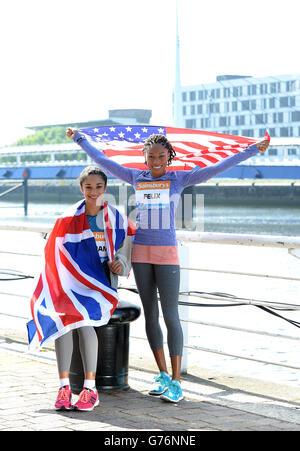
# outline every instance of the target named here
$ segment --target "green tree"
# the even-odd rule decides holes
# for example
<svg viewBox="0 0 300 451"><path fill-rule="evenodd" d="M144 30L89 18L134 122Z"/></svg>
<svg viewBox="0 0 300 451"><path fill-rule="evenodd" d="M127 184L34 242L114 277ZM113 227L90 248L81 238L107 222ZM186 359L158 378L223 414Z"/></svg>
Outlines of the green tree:
<svg viewBox="0 0 300 451"><path fill-rule="evenodd" d="M66 127L62 126L56 126L54 127L49 127L38 130L35 133L24 138L19 139L14 145L20 146L25 145L45 144L62 143L67 143L71 141L65 136Z"/></svg>

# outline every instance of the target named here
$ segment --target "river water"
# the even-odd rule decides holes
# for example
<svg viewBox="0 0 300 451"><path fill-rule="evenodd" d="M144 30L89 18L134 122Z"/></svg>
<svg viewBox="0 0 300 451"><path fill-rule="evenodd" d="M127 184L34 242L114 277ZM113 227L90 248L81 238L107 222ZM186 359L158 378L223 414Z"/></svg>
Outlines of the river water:
<svg viewBox="0 0 300 451"><path fill-rule="evenodd" d="M299 347L300 329L282 319L273 316L252 305L225 307L222 302L193 298L193 302L206 303L218 303L223 307L189 307L189 317L203 322L220 323L224 325L264 331L271 333L288 335L297 338L292 340L262 336L193 324L189 324L189 343L193 345L226 352L300 367L300 356ZM194 243L188 246L190 258L190 266L219 270L234 271L300 278L300 260L290 255L286 249ZM195 221L202 222L205 232L239 233L273 235L300 236L300 208L279 208L228 206L210 206L196 212ZM218 292L249 299L295 304L300 305L300 281L283 280L267 277L240 276L201 271L190 271L189 282L189 289L207 293ZM234 357L226 357L206 352L189 350L187 364L219 370L226 373L244 375L291 385L300 386L300 370L283 368L263 363L257 363L241 360ZM21 203L12 204L0 202L0 223L36 223L53 224L55 220L69 205L65 204L31 203L28 210L28 215L25 219ZM1 248L13 245L12 240L13 232L1 232ZM300 311L277 311L280 315L300 322ZM21 241L28 250L31 246L30 240L34 241L33 234L26 233ZM142 321L137 321L130 326L133 334L144 328ZM0 254L1 260L0 268L7 267L6 257Z"/></svg>
<svg viewBox="0 0 300 451"><path fill-rule="evenodd" d="M194 212L193 227L202 228L204 232L209 232L238 233L275 235L294 236L300 236L300 208L287 207L243 206L236 205L210 206L205 206ZM0 201L0 223L30 222L39 223L54 223L57 217L63 213L68 208L69 204L46 203L30 203L28 209L28 216L24 217L23 203L12 203Z"/></svg>

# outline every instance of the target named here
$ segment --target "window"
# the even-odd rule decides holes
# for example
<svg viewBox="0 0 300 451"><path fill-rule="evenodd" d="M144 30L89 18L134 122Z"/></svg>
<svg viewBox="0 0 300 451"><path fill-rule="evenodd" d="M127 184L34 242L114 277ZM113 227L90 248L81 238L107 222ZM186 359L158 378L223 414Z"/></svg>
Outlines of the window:
<svg viewBox="0 0 300 451"><path fill-rule="evenodd" d="M195 114L195 105L191 105L190 108L190 114L193 115Z"/></svg>
<svg viewBox="0 0 300 451"><path fill-rule="evenodd" d="M249 96L252 95L256 95L256 85L248 85L247 88L247 92Z"/></svg>
<svg viewBox="0 0 300 451"><path fill-rule="evenodd" d="M255 124L259 124L258 125L262 124L266 124L268 121L268 114L266 113L259 113L261 114L256 114L255 117Z"/></svg>
<svg viewBox="0 0 300 451"><path fill-rule="evenodd" d="M261 99L261 107L262 109L266 109L267 107L267 100L268 99L265 98Z"/></svg>
<svg viewBox="0 0 300 451"><path fill-rule="evenodd" d="M197 114L202 114L202 104L198 104L197 107Z"/></svg>
<svg viewBox="0 0 300 451"><path fill-rule="evenodd" d="M225 112L229 112L230 110L230 102L225 102L224 105L224 110Z"/></svg>
<svg viewBox="0 0 300 451"><path fill-rule="evenodd" d="M203 100L206 100L208 97L208 91L206 90L201 91L203 92Z"/></svg>
<svg viewBox="0 0 300 451"><path fill-rule="evenodd" d="M51 156L49 155L51 154L42 154L26 155L26 154L21 156L21 162L35 162L50 161ZM61 153L63 154L59 154L60 160L66 160L70 161L74 160L74 154L70 153ZM58 154L56 154L55 157L56 161L58 158Z"/></svg>
<svg viewBox="0 0 300 451"><path fill-rule="evenodd" d="M210 126L209 123L209 118L202 118L200 122L201 122L201 128L208 128Z"/></svg>
<svg viewBox="0 0 300 451"><path fill-rule="evenodd" d="M232 102L232 111L235 112L238 110L238 104L235 100L235 102Z"/></svg>
<svg viewBox="0 0 300 451"><path fill-rule="evenodd" d="M288 137L289 135L289 127L281 127L280 130L280 137Z"/></svg>
<svg viewBox="0 0 300 451"><path fill-rule="evenodd" d="M289 92L296 90L296 81L294 80L290 81L287 81L286 84L286 91Z"/></svg>
<svg viewBox="0 0 300 451"><path fill-rule="evenodd" d="M289 148L288 151L288 155L293 155L293 156L297 155L297 150L294 148Z"/></svg>
<svg viewBox="0 0 300 451"><path fill-rule="evenodd" d="M219 104L217 103L210 103L208 107L209 107L208 111L210 112L208 113L219 113Z"/></svg>
<svg viewBox="0 0 300 451"><path fill-rule="evenodd" d="M194 119L186 119L185 122L185 127L188 128L196 128L196 120Z"/></svg>
<svg viewBox="0 0 300 451"><path fill-rule="evenodd" d="M199 90L201 91L198 91L198 100L203 100L204 99L203 90Z"/></svg>
<svg viewBox="0 0 300 451"><path fill-rule="evenodd" d="M182 94L182 101L185 102L187 101L187 94L188 93L184 92Z"/></svg>
<svg viewBox="0 0 300 451"><path fill-rule="evenodd" d="M236 86L238 87L233 87L233 96L236 97L241 96L242 94L242 87L240 86Z"/></svg>
<svg viewBox="0 0 300 451"><path fill-rule="evenodd" d="M274 123L283 122L283 113L281 112L277 112L279 113L273 113L273 121Z"/></svg>
<svg viewBox="0 0 300 451"><path fill-rule="evenodd" d="M268 86L265 82L264 84L260 84L260 94L267 94L268 92Z"/></svg>
<svg viewBox="0 0 300 451"><path fill-rule="evenodd" d="M280 97L280 107L293 107L295 106L296 100L295 96L289 96L291 97L286 96L284 97Z"/></svg>
<svg viewBox="0 0 300 451"><path fill-rule="evenodd" d="M270 86L270 91L271 95L273 93L279 93L280 91L280 82L274 82L276 83L271 83Z"/></svg>
<svg viewBox="0 0 300 451"><path fill-rule="evenodd" d="M275 98L270 98L269 101L269 108L275 108Z"/></svg>
<svg viewBox="0 0 300 451"><path fill-rule="evenodd" d="M292 122L296 122L300 121L300 111L293 111L292 114Z"/></svg>
<svg viewBox="0 0 300 451"><path fill-rule="evenodd" d="M276 148L269 148L268 150L268 154L271 156L277 156L278 152Z"/></svg>
<svg viewBox="0 0 300 451"><path fill-rule="evenodd" d="M256 114L255 117L255 123L258 124L263 124L264 122L264 115L262 114Z"/></svg>
<svg viewBox="0 0 300 451"><path fill-rule="evenodd" d="M186 114L186 106L183 106L182 111L183 116L187 115Z"/></svg>
<svg viewBox="0 0 300 451"><path fill-rule="evenodd" d="M17 157L15 156L0 156L0 163L2 164L6 164L17 163Z"/></svg>
<svg viewBox="0 0 300 451"><path fill-rule="evenodd" d="M222 126L227 126L227 116L221 116L219 119L219 124L220 128Z"/></svg>
<svg viewBox="0 0 300 451"><path fill-rule="evenodd" d="M195 101L196 99L196 91L190 91L190 101Z"/></svg>
<svg viewBox="0 0 300 451"><path fill-rule="evenodd" d="M243 129L242 131L242 135L245 136L251 137L253 134L253 129Z"/></svg>
<svg viewBox="0 0 300 451"><path fill-rule="evenodd" d="M280 97L280 107L288 107L289 105L289 97Z"/></svg>
<svg viewBox="0 0 300 451"><path fill-rule="evenodd" d="M235 125L245 125L245 116L241 115L240 116L236 116L235 119Z"/></svg>
<svg viewBox="0 0 300 451"><path fill-rule="evenodd" d="M230 88L223 88L223 97L226 97L224 98L230 97Z"/></svg>
<svg viewBox="0 0 300 451"><path fill-rule="evenodd" d="M250 102L247 100L245 100L241 102L243 112L244 111L249 110L250 106Z"/></svg>

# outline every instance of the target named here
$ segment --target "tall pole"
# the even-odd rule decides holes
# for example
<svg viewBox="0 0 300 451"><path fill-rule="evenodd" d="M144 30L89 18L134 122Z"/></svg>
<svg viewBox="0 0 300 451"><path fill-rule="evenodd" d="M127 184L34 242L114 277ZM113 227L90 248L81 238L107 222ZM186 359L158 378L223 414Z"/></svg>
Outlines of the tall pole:
<svg viewBox="0 0 300 451"><path fill-rule="evenodd" d="M23 188L24 206L24 215L27 216L28 212L28 179L30 175L30 170L26 168L25 168L22 175L23 177Z"/></svg>
<svg viewBox="0 0 300 451"><path fill-rule="evenodd" d="M26 177L23 181L23 187L24 205L24 215L27 216L28 212L28 181Z"/></svg>
<svg viewBox="0 0 300 451"><path fill-rule="evenodd" d="M182 121L182 103L181 92L180 69L180 45L179 36L178 13L178 0L176 0L176 50L175 73L175 82L173 98L173 116L174 126L181 127L183 126Z"/></svg>

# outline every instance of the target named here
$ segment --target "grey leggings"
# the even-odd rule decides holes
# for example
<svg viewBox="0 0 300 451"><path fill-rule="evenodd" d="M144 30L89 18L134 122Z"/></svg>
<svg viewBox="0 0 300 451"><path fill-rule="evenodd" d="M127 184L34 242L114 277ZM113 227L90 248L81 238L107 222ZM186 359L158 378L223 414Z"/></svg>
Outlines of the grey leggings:
<svg viewBox="0 0 300 451"><path fill-rule="evenodd" d="M180 275L180 269L178 265L160 265L144 263L132 263L136 283L143 306L145 318L147 336L152 352L163 348L163 336L161 328L159 324L159 313L157 293L157 288L159 292L162 311L167 330L167 340L170 356L182 355L183 345L183 335L179 317L178 306Z"/></svg>
<svg viewBox="0 0 300 451"><path fill-rule="evenodd" d="M96 372L98 353L98 339L94 327L86 326L77 329L79 338L79 346L83 364L84 372ZM55 340L55 348L59 373L63 372L67 372L70 370L73 348L73 337L72 330L59 338Z"/></svg>

